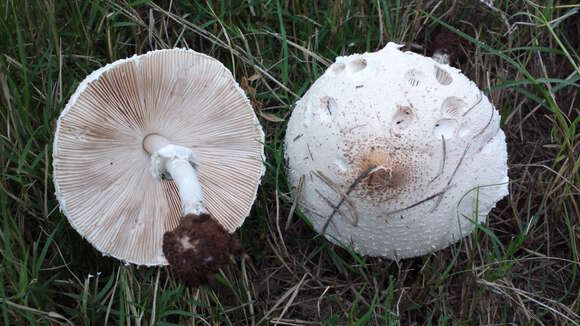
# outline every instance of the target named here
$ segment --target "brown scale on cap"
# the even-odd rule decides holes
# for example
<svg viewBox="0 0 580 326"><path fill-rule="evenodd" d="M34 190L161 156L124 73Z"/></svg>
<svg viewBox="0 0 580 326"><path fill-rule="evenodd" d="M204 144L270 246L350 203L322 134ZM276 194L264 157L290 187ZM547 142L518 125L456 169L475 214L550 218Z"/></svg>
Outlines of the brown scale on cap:
<svg viewBox="0 0 580 326"><path fill-rule="evenodd" d="M164 233L163 242L163 253L173 269L188 286L196 287L202 285L212 285L215 281L215 275L219 268L228 264L231 255L238 255L242 254L242 248L238 239L229 233L219 224L208 215L195 216L189 215L182 218L180 225L175 230Z"/></svg>
<svg viewBox="0 0 580 326"><path fill-rule="evenodd" d="M362 196L366 196L383 201L396 197L402 190L406 188L408 182L414 177L411 168L406 161L404 155L397 155L397 153L378 147L371 147L371 151L361 157L361 159L356 163L357 167L356 170L365 171L370 167L374 167L369 174L367 178L360 183L358 193Z"/></svg>
<svg viewBox="0 0 580 326"><path fill-rule="evenodd" d="M370 169L368 176L361 181L354 191L357 197L362 198L368 198L373 201L380 202L388 201L396 198L403 192L412 191L421 185L418 184L422 173L419 167L420 165L418 161L420 157L413 149L406 146L396 146L390 143L394 140L385 138L376 138L372 145L353 144L346 149L345 157L349 162L350 170L345 172L348 174L347 180L354 180L362 173Z"/></svg>

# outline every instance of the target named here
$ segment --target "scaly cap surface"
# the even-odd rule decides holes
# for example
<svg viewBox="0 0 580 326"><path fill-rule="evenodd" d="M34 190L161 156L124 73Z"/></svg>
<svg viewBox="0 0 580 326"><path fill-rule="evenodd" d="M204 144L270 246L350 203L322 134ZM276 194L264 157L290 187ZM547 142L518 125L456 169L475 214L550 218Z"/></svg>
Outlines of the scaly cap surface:
<svg viewBox="0 0 580 326"><path fill-rule="evenodd" d="M456 69L415 53L400 51L398 45L391 43L378 52L339 57L313 85L297 104L289 121L286 136L286 154L290 180L296 188L303 177L304 183L299 203L317 231L321 233L326 222L343 198L343 202L326 230L325 235L330 241L351 247L361 254L397 259L421 255L445 247L471 232L476 223L483 223L496 202L507 194L507 154L504 134L499 128L500 115L479 88Z"/></svg>

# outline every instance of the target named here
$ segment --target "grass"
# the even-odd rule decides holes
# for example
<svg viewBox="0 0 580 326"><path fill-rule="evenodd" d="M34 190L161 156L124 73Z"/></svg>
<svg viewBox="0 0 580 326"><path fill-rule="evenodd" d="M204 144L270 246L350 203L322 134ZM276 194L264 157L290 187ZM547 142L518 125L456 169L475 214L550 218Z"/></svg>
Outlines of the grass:
<svg viewBox="0 0 580 326"><path fill-rule="evenodd" d="M580 294L578 242L580 238L579 177L579 154L580 6L564 1L497 0L491 9L478 1L377 0L373 1L257 1L253 0L193 1L106 1L8 0L0 2L0 156L1 179L0 200L0 324L169 325L174 324L281 325L514 324L580 324ZM87 74L108 62L152 49L176 46L189 47L217 58L230 68L248 93L266 132L268 169L252 213L239 233L248 256L220 273L217 288L186 289L177 282L167 268L137 268L100 255L73 230L58 209L51 180L51 146L57 117L77 85ZM459 64L463 72L478 84L500 111L509 149L510 196L500 202L477 232L452 247L427 256L397 262L360 256L334 246L313 232L299 208L293 209L294 195L285 177L283 146L284 126L296 101L338 55L377 50L390 41L405 43L405 49L429 55L433 37L444 29L459 35L468 56Z"/></svg>

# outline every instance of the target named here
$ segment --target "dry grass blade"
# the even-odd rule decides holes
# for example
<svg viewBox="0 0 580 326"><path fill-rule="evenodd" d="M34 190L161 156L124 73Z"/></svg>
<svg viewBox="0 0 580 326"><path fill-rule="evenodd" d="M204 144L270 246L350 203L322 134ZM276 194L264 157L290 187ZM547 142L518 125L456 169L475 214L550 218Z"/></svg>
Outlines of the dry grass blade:
<svg viewBox="0 0 580 326"><path fill-rule="evenodd" d="M580 320L580 315L579 315L572 311L567 307L560 304L552 300L546 300L560 309L567 313L564 313L543 302L538 299L534 298L533 294L527 292L517 288L505 284L501 284L496 282L491 282L484 280L478 280L478 283L492 288L502 294L509 296L508 292L510 291L546 309L552 313L564 319L574 325L580 325L577 321ZM521 303L524 308L525 304Z"/></svg>
<svg viewBox="0 0 580 326"><path fill-rule="evenodd" d="M287 40L288 44L296 48L307 55L312 57L325 66L330 66L332 63L332 61L322 57L318 54L305 47L294 42L289 40ZM274 36L279 39L280 39L281 41L282 37L280 34L271 32L266 32L266 34Z"/></svg>
<svg viewBox="0 0 580 326"><path fill-rule="evenodd" d="M38 315L42 315L46 317L54 322L59 323L65 323L69 325L74 325L74 323L58 313L53 311L47 312L32 308L12 302L3 298L0 298L0 303L19 309L31 312Z"/></svg>
<svg viewBox="0 0 580 326"><path fill-rule="evenodd" d="M285 226L285 231L287 231L290 227L294 213L301 196L304 184L305 175L302 175L299 180L297 189L294 192L294 199L292 203L292 205L289 211Z"/></svg>
<svg viewBox="0 0 580 326"><path fill-rule="evenodd" d="M110 293L109 298L109 302L107 306L107 309L105 317L105 321L104 325L107 326L109 320L110 312L112 308L113 301L118 284L121 271L121 267L119 266L117 270L117 274L113 288Z"/></svg>
<svg viewBox="0 0 580 326"><path fill-rule="evenodd" d="M284 308L283 313L280 315L282 316L289 306L294 300L297 294L305 280L308 275L306 273L297 284L291 288L286 291L274 305L274 306L267 311L263 318L258 321L258 325L259 324L268 319L271 314L288 298L290 299L287 304Z"/></svg>
<svg viewBox="0 0 580 326"><path fill-rule="evenodd" d="M446 145L444 136L442 133L441 137L442 143L442 159L440 165L439 171L435 177L429 182L430 184L437 179L443 174L445 166L446 160Z"/></svg>
<svg viewBox="0 0 580 326"><path fill-rule="evenodd" d="M151 316L150 321L150 325L154 325L156 320L156 314L157 298L159 287L159 283L161 272L161 268L157 268L154 290L153 301Z"/></svg>
<svg viewBox="0 0 580 326"><path fill-rule="evenodd" d="M358 177L351 183L344 194L346 196L350 194L354 190L358 184L362 181L378 167L372 165L360 173ZM326 221L320 233L324 235L328 226L331 222L334 216L337 212L342 204L346 201L346 197L342 197L338 203L333 209L332 213L328 216Z"/></svg>
<svg viewBox="0 0 580 326"><path fill-rule="evenodd" d="M465 157L471 145L472 144L467 144L467 145L454 170L449 178L449 179L445 187L442 191L434 205L430 211L431 212L435 211L440 204L443 198L443 196L449 187L451 187L451 183L455 176Z"/></svg>
<svg viewBox="0 0 580 326"><path fill-rule="evenodd" d="M244 62L254 67L257 71L280 87L285 91L297 98L299 98L299 96L293 92L275 78L264 68L254 63L254 60L249 58L244 54L244 50L236 46L235 48L232 47L220 40L212 34L201 28L164 9L153 3L150 4L155 10L164 14L171 19L185 27L190 29L209 41L221 47L230 51L231 53Z"/></svg>
<svg viewBox="0 0 580 326"><path fill-rule="evenodd" d="M352 215L351 223L354 227L358 225L358 213L355 206L353 201L348 197L348 194L342 191L341 187L321 172L321 171L317 171L313 174L324 182L328 186L339 195L340 201L344 201ZM332 208L337 210L340 215L340 211L338 205L334 205L331 201L327 199L327 201ZM324 197L318 190L316 190L320 195Z"/></svg>
<svg viewBox="0 0 580 326"><path fill-rule="evenodd" d="M275 193L276 207L276 227L282 247L286 256L286 257L290 257L289 253L284 240L284 236L281 230L280 225L280 205L278 192L277 189Z"/></svg>

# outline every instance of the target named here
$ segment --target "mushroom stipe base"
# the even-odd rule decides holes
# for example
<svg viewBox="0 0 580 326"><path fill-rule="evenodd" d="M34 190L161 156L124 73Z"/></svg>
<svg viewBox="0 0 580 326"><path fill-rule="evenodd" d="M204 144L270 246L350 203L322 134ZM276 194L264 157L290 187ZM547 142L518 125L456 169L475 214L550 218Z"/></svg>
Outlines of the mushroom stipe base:
<svg viewBox="0 0 580 326"><path fill-rule="evenodd" d="M240 242L235 235L229 233L207 214L197 215L191 214L183 217L179 226L173 230L165 233L163 239L163 252L173 270L186 285L193 287L215 284L215 275L218 269L228 264L231 256L239 256L243 251Z"/></svg>

